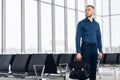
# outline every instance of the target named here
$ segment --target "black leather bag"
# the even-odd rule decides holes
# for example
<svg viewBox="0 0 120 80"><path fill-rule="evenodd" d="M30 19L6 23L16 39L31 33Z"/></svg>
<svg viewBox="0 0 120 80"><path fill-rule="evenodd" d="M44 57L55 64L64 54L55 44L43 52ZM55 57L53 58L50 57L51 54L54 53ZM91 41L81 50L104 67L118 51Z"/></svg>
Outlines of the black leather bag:
<svg viewBox="0 0 120 80"><path fill-rule="evenodd" d="M89 73L90 71L89 64L83 60L79 61L73 61L69 63L69 64L70 71L69 78L74 79L78 79L82 80L90 78L89 77Z"/></svg>

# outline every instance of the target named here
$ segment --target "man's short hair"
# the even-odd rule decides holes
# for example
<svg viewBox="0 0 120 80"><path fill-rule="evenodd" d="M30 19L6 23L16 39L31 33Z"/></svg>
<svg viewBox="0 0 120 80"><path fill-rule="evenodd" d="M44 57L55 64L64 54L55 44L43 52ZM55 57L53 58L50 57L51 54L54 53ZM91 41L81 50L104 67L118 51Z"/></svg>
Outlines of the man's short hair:
<svg viewBox="0 0 120 80"><path fill-rule="evenodd" d="M91 5L87 5L86 7L90 7L94 9L95 9L95 7Z"/></svg>

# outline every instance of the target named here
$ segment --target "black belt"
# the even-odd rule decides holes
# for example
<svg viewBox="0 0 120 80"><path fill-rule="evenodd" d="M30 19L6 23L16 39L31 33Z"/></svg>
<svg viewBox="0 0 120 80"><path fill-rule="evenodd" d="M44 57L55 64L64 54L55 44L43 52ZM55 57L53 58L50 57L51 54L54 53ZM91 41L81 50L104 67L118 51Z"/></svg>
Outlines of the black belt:
<svg viewBox="0 0 120 80"><path fill-rule="evenodd" d="M90 46L97 46L97 43L93 42L93 43L86 42L82 42L83 45Z"/></svg>

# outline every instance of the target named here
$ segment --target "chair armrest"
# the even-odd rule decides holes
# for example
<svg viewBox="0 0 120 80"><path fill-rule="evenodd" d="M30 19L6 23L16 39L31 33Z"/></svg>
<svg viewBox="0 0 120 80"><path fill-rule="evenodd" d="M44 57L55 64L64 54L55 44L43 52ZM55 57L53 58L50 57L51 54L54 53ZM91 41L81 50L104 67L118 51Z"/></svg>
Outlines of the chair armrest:
<svg viewBox="0 0 120 80"><path fill-rule="evenodd" d="M45 65L33 65L34 70L35 74L37 80L42 79L43 75L44 75ZM42 67L42 70L40 78L38 78L37 67Z"/></svg>
<svg viewBox="0 0 120 80"><path fill-rule="evenodd" d="M65 66L65 77L67 72L68 67L68 63L62 63L60 64L59 65L61 76L63 76L64 78L62 70L62 66Z"/></svg>

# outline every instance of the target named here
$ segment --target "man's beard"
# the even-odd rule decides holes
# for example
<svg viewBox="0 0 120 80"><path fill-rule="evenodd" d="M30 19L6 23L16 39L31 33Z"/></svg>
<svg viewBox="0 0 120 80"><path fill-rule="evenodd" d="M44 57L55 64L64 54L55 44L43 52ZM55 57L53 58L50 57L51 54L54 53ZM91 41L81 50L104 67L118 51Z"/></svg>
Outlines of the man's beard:
<svg viewBox="0 0 120 80"><path fill-rule="evenodd" d="M86 14L86 17L93 17L92 13L91 15L87 16Z"/></svg>

